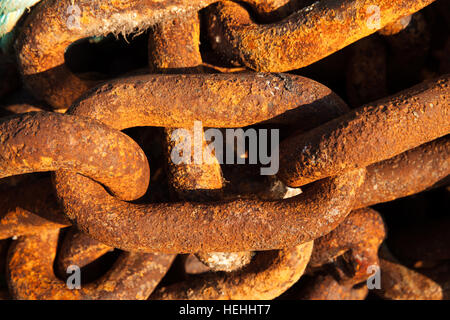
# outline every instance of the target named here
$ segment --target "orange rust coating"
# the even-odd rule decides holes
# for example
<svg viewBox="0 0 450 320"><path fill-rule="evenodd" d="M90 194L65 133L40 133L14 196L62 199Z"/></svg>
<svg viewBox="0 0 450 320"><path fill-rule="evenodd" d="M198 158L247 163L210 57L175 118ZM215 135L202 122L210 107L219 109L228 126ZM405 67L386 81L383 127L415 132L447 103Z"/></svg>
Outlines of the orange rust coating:
<svg viewBox="0 0 450 320"><path fill-rule="evenodd" d="M203 63L200 51L200 20L196 11L192 13L172 20L166 20L159 23L152 27L149 36L149 62L151 73L184 73L189 72L189 68L194 68L198 67Z"/></svg>
<svg viewBox="0 0 450 320"><path fill-rule="evenodd" d="M431 278L416 271L408 268L395 261L391 261L387 259L380 259L381 277L381 290L375 290L375 293L385 299L394 300L442 300L444 295L444 288L437 282Z"/></svg>
<svg viewBox="0 0 450 320"><path fill-rule="evenodd" d="M398 231L390 237L389 245L392 252L394 252L397 257L403 261L441 261L450 259L450 249L448 246L450 239L450 233L448 232L450 225L450 221L448 218L438 219L438 220L421 223Z"/></svg>
<svg viewBox="0 0 450 320"><path fill-rule="evenodd" d="M191 128L176 129L167 127L164 132L164 143L166 147L167 171L170 184L180 198L185 199L200 197L211 191L219 191L223 186L223 179L221 169L217 159L207 151L207 145L202 127L198 130L202 135L197 137L192 132ZM149 62L152 72L167 73L187 72L202 72L202 57L200 51L200 21L197 11L189 15L172 20L161 22L154 26L149 36ZM179 163L175 164L172 160L172 153L177 151L177 146L183 145L188 142L187 148L191 150L190 163ZM201 143L201 154L209 156L207 163L196 164L193 154L196 143Z"/></svg>
<svg viewBox="0 0 450 320"><path fill-rule="evenodd" d="M349 214L343 222L335 229L328 234L320 238L315 240L313 253L310 262L310 267L318 267L327 263L331 263L339 256L345 253L349 253L352 267L351 283L356 284L366 280L371 274L367 272L367 268L372 265L378 265L378 250L386 235L384 223L382 218L379 213L374 210L369 208L356 210Z"/></svg>
<svg viewBox="0 0 450 320"><path fill-rule="evenodd" d="M191 127L196 120L201 121L204 127L227 128L243 127L267 120L277 124L302 122L305 130L315 127L319 118L321 123L339 116L348 108L342 100L328 88L312 80L300 76L285 74L272 74L246 73L245 74L147 75L115 80L101 85L72 105L68 112L69 114L80 115L97 120L119 130L138 126Z"/></svg>
<svg viewBox="0 0 450 320"><path fill-rule="evenodd" d="M246 200L223 201L212 203L181 202L177 203L159 203L144 205L136 205L120 201L111 196L97 183L80 175L61 170L55 173L55 184L58 196L66 214L79 229L99 241L111 246L125 250L170 253L221 252L232 252L256 250L266 250L292 247L315 239L329 232L338 226L350 211L357 190L364 180L365 168L319 182L303 193L290 199L274 201Z"/></svg>
<svg viewBox="0 0 450 320"><path fill-rule="evenodd" d="M229 1L220 2L214 8L209 18L210 41L214 48L229 59L236 59L244 65L257 71L276 72L282 72L302 68L322 59L354 42L371 34L401 17L415 12L434 2L434 0L322 0L302 9L291 15L280 22L262 25L256 24L252 19L246 9L240 5ZM379 6L379 16L375 10L373 6Z"/></svg>
<svg viewBox="0 0 450 320"><path fill-rule="evenodd" d="M406 28L407 28L411 21L412 17L412 15L407 15L387 25L383 28L378 31L381 35L385 36L389 36L397 34Z"/></svg>
<svg viewBox="0 0 450 320"><path fill-rule="evenodd" d="M352 47L352 55L346 69L346 90L349 104L352 108L356 108L367 103L386 97L388 92L387 85L387 49L385 45L381 40L374 37L369 37L361 40Z"/></svg>
<svg viewBox="0 0 450 320"><path fill-rule="evenodd" d="M140 1L124 0L104 1L80 0L76 1L70 0L57 1L53 0L40 2L33 10L25 22L16 44L16 50L20 68L26 83L37 97L46 101L55 108L65 108L71 105L74 100L95 84L94 82L81 79L72 73L65 64L64 54L69 45L80 39L112 33L117 34L127 34L145 29L163 19L170 19L190 11L195 11L212 3L215 0L148 0ZM76 5L79 9L79 14L74 10L72 5Z"/></svg>
<svg viewBox="0 0 450 320"><path fill-rule="evenodd" d="M7 276L9 289L13 299L46 300L76 300L81 299L108 300L133 299L142 300L147 299L169 268L175 256L159 254L123 253L108 272L104 276L92 283L85 285L79 290L70 290L64 281L58 279L53 273L53 263L56 253L59 230L42 232L40 235L33 235L23 237L13 243L9 253Z"/></svg>
<svg viewBox="0 0 450 320"><path fill-rule="evenodd" d="M192 279L166 287L157 290L149 299L179 300L181 299L198 300L254 300L259 299L264 300L276 298L298 281L303 274L310 257L313 246L313 242L308 242L290 249L264 252L258 253L252 262L241 270L230 273L211 273L192 277Z"/></svg>
<svg viewBox="0 0 450 320"><path fill-rule="evenodd" d="M72 73L65 64L64 54L69 46L78 40L90 37L111 34L122 34L126 35L145 30L151 26L163 21L168 21L199 10L211 4L217 0L143 0L139 1L129 0L115 0L111 1L91 0L51 0L42 2L35 6L25 21L16 43L16 52L19 68L27 85L36 97L46 101L55 108L63 109L68 107L87 90L99 82L82 79ZM262 7L259 11L264 12L267 8L276 9L287 0L250 0L256 8Z"/></svg>
<svg viewBox="0 0 450 320"><path fill-rule="evenodd" d="M361 208L384 202L386 202L421 192L432 187L450 175L450 135L441 138L407 151L393 158L368 166L366 178L363 185L357 193L356 200L354 208Z"/></svg>
<svg viewBox="0 0 450 320"><path fill-rule="evenodd" d="M125 200L132 200L140 197L145 193L149 182L149 166L145 154L133 140L124 134L90 119L48 112L33 112L0 119L0 178L26 173L52 171L59 169L69 169L90 177L104 184L114 194Z"/></svg>
<svg viewBox="0 0 450 320"><path fill-rule="evenodd" d="M363 106L341 117L331 121L304 134L289 137L280 144L280 170L277 176L289 186L298 187L320 179L391 158L403 152L450 133L449 82L449 74L420 84L391 97Z"/></svg>
<svg viewBox="0 0 450 320"><path fill-rule="evenodd" d="M70 225L70 223L63 213L54 194L54 189L50 179L47 178L36 181L26 181L13 188L0 192L0 239L6 239L11 237L37 233L51 229L59 229Z"/></svg>
<svg viewBox="0 0 450 320"><path fill-rule="evenodd" d="M356 199L353 209L358 209L418 193L433 187L449 175L449 137L446 136L408 151L390 159L372 165L367 168L366 179L356 195ZM0 239L5 239L17 235L35 233L48 229L57 229L70 225L63 214L62 209L56 205L50 180L22 185L2 193L0 200Z"/></svg>
<svg viewBox="0 0 450 320"><path fill-rule="evenodd" d="M364 286L356 288L350 284L341 284L330 274L321 274L316 276L303 287L300 293L296 294L293 298L303 300L364 300L368 294L368 290L367 286Z"/></svg>
<svg viewBox="0 0 450 320"><path fill-rule="evenodd" d="M101 243L78 231L76 228L72 227L65 235L58 251L56 262L57 268L61 274L65 274L68 267L72 265L75 265L81 268L96 260L108 252L114 249Z"/></svg>

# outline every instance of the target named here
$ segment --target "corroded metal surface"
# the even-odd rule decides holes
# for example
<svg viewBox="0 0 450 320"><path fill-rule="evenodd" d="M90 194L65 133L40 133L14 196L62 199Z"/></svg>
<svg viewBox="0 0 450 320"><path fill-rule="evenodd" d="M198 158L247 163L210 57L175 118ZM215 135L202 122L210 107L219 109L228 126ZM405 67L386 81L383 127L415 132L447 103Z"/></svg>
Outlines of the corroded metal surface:
<svg viewBox="0 0 450 320"><path fill-rule="evenodd" d="M11 248L8 263L8 284L12 297L16 299L28 299L32 300L39 299L104 299L146 299L151 293L167 271L173 259L172 255L157 254L125 253L118 259L110 271L100 279L77 290L70 290L63 281L58 279L53 272L53 262L56 252L59 230L40 233L40 235L32 235L23 237L16 241Z"/></svg>
<svg viewBox="0 0 450 320"><path fill-rule="evenodd" d="M208 0L115 0L111 1L49 0L34 6L15 28L16 59L0 55L0 129L0 299L261 299L288 298L313 300L380 299L448 299L450 295L450 255L447 245L450 119L448 97L448 38L443 32L449 21L443 0L432 1L338 0L250 0L237 2ZM271 158L279 172L262 177L261 165L250 162L252 151L264 158L261 140L247 139L245 151L223 140L226 152L246 161L245 165L222 164L216 154L208 153L209 127L222 134L233 129L279 130L280 144L270 141ZM175 163L173 157L189 139L194 145L189 146L191 163ZM68 269L81 268L81 289L70 290ZM196 163L196 150L209 157ZM109 74L123 75L115 79L104 79ZM374 212L369 206L381 203Z"/></svg>
<svg viewBox="0 0 450 320"><path fill-rule="evenodd" d="M315 3L296 12L280 22L266 25L259 25L252 20L249 13L242 5L229 1L219 2L212 12L209 23L211 36L214 48L230 59L235 59L239 62L257 71L280 72L298 69L309 65L376 31L404 16L416 12L431 3L435 0L401 0L393 2L388 0L323 0ZM373 23L371 19L374 13L370 6L378 6L380 12L378 24Z"/></svg>
<svg viewBox="0 0 450 320"><path fill-rule="evenodd" d="M449 76L446 75L426 82L404 91L392 97L380 100L357 109L350 113L316 128L305 134L290 137L280 145L280 150L290 150L280 154L280 170L278 177L290 186L300 186L328 176L334 175L390 158L417 146L450 133L449 93L450 95Z"/></svg>
<svg viewBox="0 0 450 320"><path fill-rule="evenodd" d="M319 237L333 230L345 217L350 212L356 192L364 180L365 169L355 171L335 178L324 180L300 195L289 199L276 201L238 200L213 203L195 203L189 202L137 205L123 202L111 196L97 183L80 175L60 170L55 175L57 193L67 215L80 230L87 233L95 239L108 245L126 250L135 250L151 252L179 253L200 252L231 252L292 247ZM245 230L245 232L236 232L236 230ZM84 189L83 193L75 190ZM104 212L111 213L104 216Z"/></svg>
<svg viewBox="0 0 450 320"><path fill-rule="evenodd" d="M369 166L367 168L366 180L357 195L357 199L354 208L360 208L365 207L379 203L391 201L403 197L418 193L438 185L440 181L445 180L450 174L450 138L449 135L410 150L395 157Z"/></svg>
<svg viewBox="0 0 450 320"><path fill-rule="evenodd" d="M196 279L176 284L172 286L162 288L152 294L151 299L181 299L200 300L217 299L236 300L272 299L278 296L285 291L297 281L303 273L309 260L313 246L313 242L308 242L290 249L259 253L252 262L248 266L241 270L230 273L223 273L200 275Z"/></svg>

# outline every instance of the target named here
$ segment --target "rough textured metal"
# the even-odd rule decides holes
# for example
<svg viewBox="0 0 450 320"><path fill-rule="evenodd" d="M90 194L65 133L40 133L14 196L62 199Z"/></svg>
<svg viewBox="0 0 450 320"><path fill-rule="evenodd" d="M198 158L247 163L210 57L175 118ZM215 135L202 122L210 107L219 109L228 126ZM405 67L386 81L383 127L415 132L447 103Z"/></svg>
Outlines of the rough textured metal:
<svg viewBox="0 0 450 320"><path fill-rule="evenodd" d="M450 133L450 120L449 97L450 91L449 74L426 82L404 91L392 97L380 100L357 109L350 113L301 135L290 137L280 144L280 170L277 176L289 186L298 187L322 178L369 165L392 157L410 149Z"/></svg>
<svg viewBox="0 0 450 320"><path fill-rule="evenodd" d="M342 284L330 274L322 274L314 276L312 280L308 281L306 286L302 288L299 293L295 294L293 298L301 300L364 300L367 296L369 290L368 290L367 286L355 287L350 284Z"/></svg>
<svg viewBox="0 0 450 320"><path fill-rule="evenodd" d="M47 112L38 112L2 118L0 122L0 178L26 173L52 171L59 169L69 169L90 177L104 184L114 194L126 200L131 200L141 197L146 191L149 180L149 167L146 156L137 144L128 136L90 119Z"/></svg>
<svg viewBox="0 0 450 320"><path fill-rule="evenodd" d="M443 290L439 284L426 276L418 272L408 268L399 263L396 259L389 254L389 257L382 258L380 259L381 277L381 290L375 290L375 293L385 299L394 300L441 300L443 297Z"/></svg>
<svg viewBox="0 0 450 320"><path fill-rule="evenodd" d="M147 75L114 80L101 85L78 101L68 110L69 114L80 115L97 120L119 130L139 126L158 126L171 128L191 127L195 121L202 121L203 127L229 128L242 127L268 120L272 123L281 124L302 121L305 130L313 128L319 119L324 122L337 117L347 110L346 104L328 88L312 80L299 76L284 74L266 74L244 73L246 74Z"/></svg>
<svg viewBox="0 0 450 320"><path fill-rule="evenodd" d="M245 8L238 4L230 1L219 2L211 14L209 24L211 37L210 41L214 48L229 59L234 59L250 68L259 71L282 72L302 68L320 60L354 42L371 34L402 17L414 13L435 1L433 0L401 0L393 2L388 0L323 0L315 3L296 12L280 22L264 25L260 25L254 22ZM379 10L379 17L374 16L373 6L377 6Z"/></svg>
<svg viewBox="0 0 450 320"><path fill-rule="evenodd" d="M308 242L294 248L276 251L263 252L258 254L251 263L242 270L229 273L214 273L197 276L193 279L167 287L164 287L152 294L151 299L171 299L207 300L214 299L239 300L272 299L277 297L294 284L302 276L310 257L313 247L313 242Z"/></svg>
<svg viewBox="0 0 450 320"><path fill-rule="evenodd" d="M63 240L58 250L56 262L56 268L61 274L65 274L69 266L75 265L81 268L96 260L108 252L114 249L101 243L80 232L75 228L71 227L65 235Z"/></svg>
<svg viewBox="0 0 450 320"><path fill-rule="evenodd" d="M44 178L36 181L25 180L24 182L13 188L0 192L0 239L6 239L11 237L37 233L47 230L58 229L70 225L70 223L63 213L54 194L54 189L50 179Z"/></svg>
<svg viewBox="0 0 450 320"><path fill-rule="evenodd" d="M439 184L439 182L445 180L450 174L450 135L441 138L405 152L393 158L368 166L365 182L357 194L354 208L361 208L407 196L421 192Z"/></svg>
<svg viewBox="0 0 450 320"><path fill-rule="evenodd" d="M338 227L328 234L316 240L314 249L309 266L311 268L318 267L328 263L334 263L339 256L343 256L345 261L346 266L344 272L340 272L340 283L354 285L365 281L371 274L367 272L369 266L378 266L378 250L386 235L385 226L383 221L379 213L369 208L357 210L352 212Z"/></svg>
<svg viewBox="0 0 450 320"><path fill-rule="evenodd" d="M10 293L14 299L44 300L89 299L115 299L147 299L167 271L171 264L174 256L161 254L123 253L109 271L104 276L93 283L84 286L79 290L70 290L63 281L59 280L53 273L53 263L56 253L59 230L42 232L38 235L25 236L14 242L9 255L7 276Z"/></svg>
<svg viewBox="0 0 450 320"><path fill-rule="evenodd" d="M198 203L188 202L139 205L123 202L111 196L97 183L80 175L60 170L55 175L57 193L66 214L78 228L95 239L113 247L130 250L171 253L212 252L232 252L292 247L310 241L323 235L336 228L349 212L359 186L363 183L366 170L362 169L319 182L303 193L290 199L275 201L246 200L223 201L215 203Z"/></svg>
<svg viewBox="0 0 450 320"><path fill-rule="evenodd" d="M398 33L407 28L411 21L412 17L412 15L407 15L387 25L383 28L378 31L381 35L388 36L390 36Z"/></svg>
<svg viewBox="0 0 450 320"><path fill-rule="evenodd" d="M35 8L25 22L16 45L16 49L20 68L26 83L37 97L45 100L51 105L57 108L66 108L71 105L74 100L95 84L95 82L81 79L72 73L65 64L64 54L69 45L80 39L112 33L117 34L127 34L146 29L150 26L164 19L174 18L187 12L197 10L215 1L213 0L171 0L165 1L153 0L137 1L127 0L101 1L81 0L75 1L71 0L53 1L44 1ZM80 11L77 15L78 10L72 8L76 5Z"/></svg>
<svg viewBox="0 0 450 320"><path fill-rule="evenodd" d="M448 230L450 223L449 219L444 218L439 220L422 223L416 226L411 226L406 229L400 230L391 236L389 244L391 251L396 254L394 255L403 261L409 261L413 262L420 261L435 261L450 260L450 252L448 245L450 238Z"/></svg>

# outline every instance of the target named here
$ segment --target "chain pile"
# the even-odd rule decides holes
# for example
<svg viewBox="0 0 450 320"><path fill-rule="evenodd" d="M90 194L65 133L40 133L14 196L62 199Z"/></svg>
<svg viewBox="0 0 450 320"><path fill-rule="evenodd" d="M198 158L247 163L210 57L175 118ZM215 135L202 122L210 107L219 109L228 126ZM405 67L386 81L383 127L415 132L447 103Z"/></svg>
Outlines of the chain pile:
<svg viewBox="0 0 450 320"><path fill-rule="evenodd" d="M450 251L447 246L448 204L430 208L430 202L448 202L448 176L450 172L449 39L448 2L429 0L319 0L247 0L240 2L209 0L45 0L33 7L16 32L15 60L2 55L1 60L0 181L0 298L11 299L310 299L366 299L370 280L380 275L381 284L372 292L384 299L444 299L450 296ZM223 133L228 128L280 129L279 153L279 171L274 175L260 176L260 165L225 165L209 151L207 127ZM120 59L114 66L124 72L108 80L89 70L75 72L68 62L71 49L85 39L84 49L107 42L108 34L140 37L148 42L147 68L135 71L133 58ZM170 159L182 141L188 141L198 121L202 121L195 139L207 161L197 163L194 152L185 164L176 164ZM82 288L70 289L65 281L72 266L81 267ZM251 159L249 150L235 150L233 156ZM422 194L381 205L416 193Z"/></svg>

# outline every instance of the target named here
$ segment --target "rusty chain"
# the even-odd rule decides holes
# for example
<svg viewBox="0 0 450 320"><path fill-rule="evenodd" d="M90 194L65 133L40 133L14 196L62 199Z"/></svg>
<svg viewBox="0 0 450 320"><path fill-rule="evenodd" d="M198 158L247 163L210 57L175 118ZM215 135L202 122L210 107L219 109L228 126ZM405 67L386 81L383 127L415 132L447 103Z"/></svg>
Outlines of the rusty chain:
<svg viewBox="0 0 450 320"><path fill-rule="evenodd" d="M373 270L381 271L381 285L374 293L383 299L445 299L450 296L448 288L450 254L446 244L448 219L441 216L425 224L406 224L392 231L383 207L410 195L448 192L450 166L449 70L443 43L429 64L430 54L439 40L427 15L436 14L443 1L327 0L248 0L241 2L209 0L120 0L106 1L42 0L20 23L15 41L15 59L0 55L0 74L12 80L0 84L0 146L0 275L0 299L273 299L279 297L299 299L365 299L373 288L369 287ZM147 68L106 79L92 73L75 72L66 61L68 49L87 37L126 36L145 34ZM211 152L211 131L217 135L239 128L258 133L278 130L282 143L264 147L279 157L277 171L264 177L262 165L251 163L255 149L261 157L262 140L241 150L235 144L222 155L218 149ZM69 287L66 271L75 266L93 278L75 289ZM345 54L346 64L337 63L339 86L330 81L331 70L319 71L320 76L308 76L331 63ZM181 146L192 152L181 164L172 160ZM231 155L251 162L240 167L223 161ZM68 7L77 6L76 27L68 24ZM26 101L8 102L8 97L30 93Z"/></svg>

